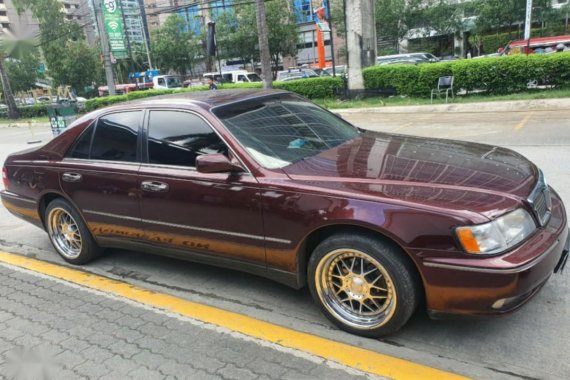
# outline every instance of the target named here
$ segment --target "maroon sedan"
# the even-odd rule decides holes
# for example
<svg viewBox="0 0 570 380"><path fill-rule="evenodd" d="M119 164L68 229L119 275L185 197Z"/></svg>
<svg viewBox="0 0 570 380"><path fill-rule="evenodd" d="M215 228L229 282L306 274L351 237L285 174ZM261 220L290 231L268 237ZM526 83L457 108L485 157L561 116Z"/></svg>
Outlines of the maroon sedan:
<svg viewBox="0 0 570 380"><path fill-rule="evenodd" d="M568 230L564 205L556 192L548 186L539 168L517 153L500 147L461 142L376 133L358 129L333 114L287 91L250 91L222 91L172 95L123 104L89 113L47 145L8 156L3 169L2 203L12 213L46 230L56 251L71 264L84 264L98 256L104 248L117 247L172 256L252 272L299 289L307 284L315 300L327 317L341 328L367 337L393 333L405 324L423 298L431 316L449 314L487 315L508 313L520 307L540 290L552 273L562 270L568 255Z"/></svg>

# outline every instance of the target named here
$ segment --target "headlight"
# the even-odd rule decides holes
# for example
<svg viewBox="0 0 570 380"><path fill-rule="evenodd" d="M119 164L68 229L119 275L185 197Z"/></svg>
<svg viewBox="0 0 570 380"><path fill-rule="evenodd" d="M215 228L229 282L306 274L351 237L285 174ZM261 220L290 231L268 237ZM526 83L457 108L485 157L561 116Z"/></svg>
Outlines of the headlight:
<svg viewBox="0 0 570 380"><path fill-rule="evenodd" d="M536 228L534 221L525 209L517 209L488 223L474 226L457 227L455 231L458 239L466 252L473 254L492 254L502 252L524 240L533 233Z"/></svg>

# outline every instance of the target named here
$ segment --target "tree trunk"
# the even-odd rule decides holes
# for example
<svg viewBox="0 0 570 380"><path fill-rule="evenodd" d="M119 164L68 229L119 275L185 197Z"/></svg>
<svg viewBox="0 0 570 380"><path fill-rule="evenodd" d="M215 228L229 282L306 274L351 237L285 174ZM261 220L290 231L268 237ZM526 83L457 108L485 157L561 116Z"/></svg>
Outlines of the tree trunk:
<svg viewBox="0 0 570 380"><path fill-rule="evenodd" d="M4 96L8 110L8 117L11 119L16 119L20 117L19 112L15 103L10 84L3 65L4 57L0 55L0 74Z"/></svg>
<svg viewBox="0 0 570 380"><path fill-rule="evenodd" d="M261 59L261 76L263 80L263 88L267 89L272 87L272 81L271 60L269 48L268 35L266 20L264 0L256 0L256 12L258 35L258 40Z"/></svg>

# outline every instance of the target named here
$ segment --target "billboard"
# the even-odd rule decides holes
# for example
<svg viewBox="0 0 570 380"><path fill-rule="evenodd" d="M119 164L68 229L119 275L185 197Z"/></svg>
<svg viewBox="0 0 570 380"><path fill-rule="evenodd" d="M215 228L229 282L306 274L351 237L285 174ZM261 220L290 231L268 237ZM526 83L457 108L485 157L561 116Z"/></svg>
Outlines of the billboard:
<svg viewBox="0 0 570 380"><path fill-rule="evenodd" d="M99 0L103 2L103 16L105 27L108 37L111 53L115 59L121 59L128 58L127 48L125 42L125 35L123 27L123 19L122 10L120 6L120 0Z"/></svg>

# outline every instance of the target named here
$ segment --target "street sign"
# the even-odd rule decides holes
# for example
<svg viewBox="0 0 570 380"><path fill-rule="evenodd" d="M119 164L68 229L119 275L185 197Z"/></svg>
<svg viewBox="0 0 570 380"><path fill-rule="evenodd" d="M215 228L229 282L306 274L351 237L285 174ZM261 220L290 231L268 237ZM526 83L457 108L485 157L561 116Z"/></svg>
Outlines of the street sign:
<svg viewBox="0 0 570 380"><path fill-rule="evenodd" d="M103 15L105 27L108 37L110 49L115 59L121 59L128 58L128 53L125 41L125 36L123 26L122 12L119 4L120 0L99 0L103 2Z"/></svg>

